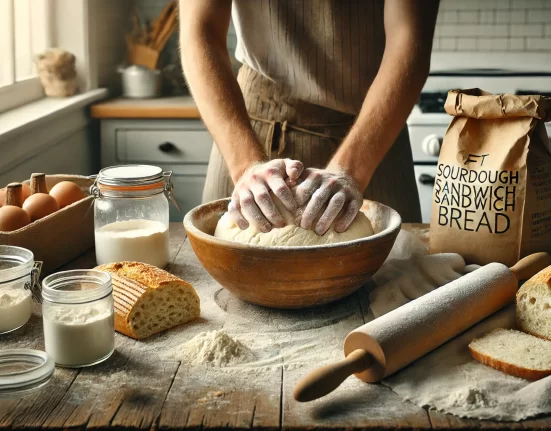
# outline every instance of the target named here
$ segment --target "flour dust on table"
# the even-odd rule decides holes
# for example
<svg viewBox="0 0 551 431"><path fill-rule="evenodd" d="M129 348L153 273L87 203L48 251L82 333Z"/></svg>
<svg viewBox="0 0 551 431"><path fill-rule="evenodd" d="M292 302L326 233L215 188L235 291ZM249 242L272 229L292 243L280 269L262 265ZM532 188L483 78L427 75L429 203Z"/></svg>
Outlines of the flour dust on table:
<svg viewBox="0 0 551 431"><path fill-rule="evenodd" d="M254 355L249 348L239 341L231 337L223 331L212 331L201 333L182 345L178 346L168 353L167 356L176 359L182 360L183 363L189 365L208 365L220 367L240 364L254 361Z"/></svg>

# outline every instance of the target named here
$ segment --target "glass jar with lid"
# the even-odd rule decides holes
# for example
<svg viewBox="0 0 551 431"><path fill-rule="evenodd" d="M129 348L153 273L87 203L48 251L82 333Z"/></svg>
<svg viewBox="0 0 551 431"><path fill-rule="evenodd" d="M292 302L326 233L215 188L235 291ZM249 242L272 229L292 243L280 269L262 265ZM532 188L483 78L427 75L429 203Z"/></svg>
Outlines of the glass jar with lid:
<svg viewBox="0 0 551 431"><path fill-rule="evenodd" d="M55 273L45 278L42 283L42 308L45 350L47 354L58 365L64 367L83 367L92 365L102 362L111 356L115 347L114 312L114 305L112 281L109 273L95 270L73 270Z"/></svg>
<svg viewBox="0 0 551 431"><path fill-rule="evenodd" d="M0 334L13 331L23 326L30 318L32 314L32 298L39 275L40 269L40 264L34 262L34 256L32 252L23 248L12 246L0 245Z"/></svg>
<svg viewBox="0 0 551 431"><path fill-rule="evenodd" d="M179 208L173 194L173 187L170 180L171 172L163 172L160 167L145 165L123 165L102 169L96 179L92 192L96 197L94 206L96 259L98 264L125 261L134 261L147 263L163 269L169 262L169 199Z"/></svg>

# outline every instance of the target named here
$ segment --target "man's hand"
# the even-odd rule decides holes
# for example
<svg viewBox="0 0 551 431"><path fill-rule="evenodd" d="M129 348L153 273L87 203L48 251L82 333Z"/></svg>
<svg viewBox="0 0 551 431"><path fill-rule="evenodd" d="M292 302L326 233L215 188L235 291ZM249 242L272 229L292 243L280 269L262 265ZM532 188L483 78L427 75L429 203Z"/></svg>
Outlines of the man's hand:
<svg viewBox="0 0 551 431"><path fill-rule="evenodd" d="M307 203L301 218L301 227L310 230L317 219L314 230L318 235L322 235L336 222L334 227L336 232L344 232L353 221L361 207L363 198L354 180L347 174L343 172L333 172L326 170L307 168L297 182L298 186L295 191L297 204L301 207Z"/></svg>
<svg viewBox="0 0 551 431"><path fill-rule="evenodd" d="M289 159L275 159L268 162L253 165L241 177L236 184L228 209L229 215L240 229L245 229L252 225L262 232L269 232L274 227L285 227L285 220L277 209L270 195L271 190L275 195L290 212L294 213L298 209L298 205L287 183L292 184L298 180L304 169L302 162Z"/></svg>

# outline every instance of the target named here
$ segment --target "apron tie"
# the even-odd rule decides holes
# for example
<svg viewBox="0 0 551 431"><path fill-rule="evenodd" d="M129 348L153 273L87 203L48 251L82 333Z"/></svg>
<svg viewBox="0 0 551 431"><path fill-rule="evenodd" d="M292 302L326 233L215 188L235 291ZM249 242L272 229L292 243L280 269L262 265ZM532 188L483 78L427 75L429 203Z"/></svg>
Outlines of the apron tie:
<svg viewBox="0 0 551 431"><path fill-rule="evenodd" d="M274 145L277 141L277 154L281 155L286 147L286 135L288 131L293 131L319 137L333 140L338 142L341 138L312 130L308 128L320 128L352 126L353 122L345 123L319 124L308 124L300 126L290 123L286 120L282 121L269 120L251 115L249 115L251 120L259 121L270 126L271 129L268 134L267 137L270 142L270 146L271 150L274 150Z"/></svg>

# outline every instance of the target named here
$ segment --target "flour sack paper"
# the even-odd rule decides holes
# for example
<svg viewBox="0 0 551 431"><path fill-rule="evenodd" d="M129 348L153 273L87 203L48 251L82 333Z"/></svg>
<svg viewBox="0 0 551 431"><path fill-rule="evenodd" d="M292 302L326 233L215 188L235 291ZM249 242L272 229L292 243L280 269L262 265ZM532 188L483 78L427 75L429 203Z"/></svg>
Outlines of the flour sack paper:
<svg viewBox="0 0 551 431"><path fill-rule="evenodd" d="M444 110L453 117L445 136L438 163L433 196L430 236L430 254L449 252L459 253L469 263L483 265L493 262L499 262L511 266L522 257L535 252L551 250L551 148L544 122L551 120L551 98L539 96L494 95L478 89L449 91Z"/></svg>

